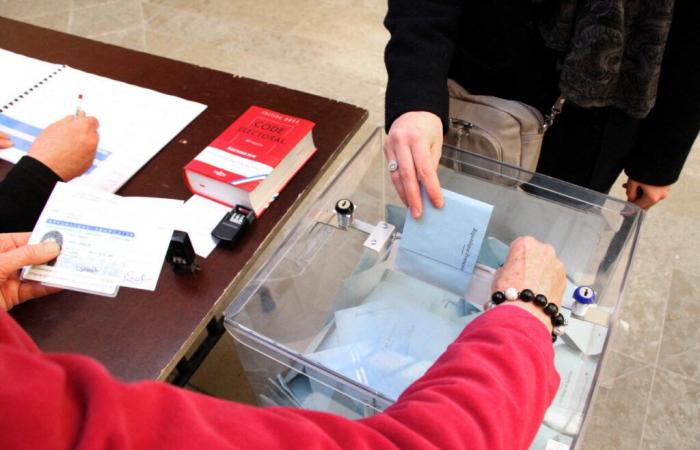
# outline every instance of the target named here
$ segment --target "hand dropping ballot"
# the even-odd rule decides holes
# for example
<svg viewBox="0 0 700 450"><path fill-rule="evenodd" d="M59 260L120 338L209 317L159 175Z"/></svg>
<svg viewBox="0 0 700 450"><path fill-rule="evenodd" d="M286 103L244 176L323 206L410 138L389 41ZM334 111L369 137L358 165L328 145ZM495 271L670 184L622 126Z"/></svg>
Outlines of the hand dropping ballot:
<svg viewBox="0 0 700 450"><path fill-rule="evenodd" d="M442 189L445 202L443 208L435 208L430 202L425 191L421 192L425 211L420 219L414 219L407 213L396 262L397 268L405 273L459 295L464 294L473 273L493 210L493 206L460 194Z"/></svg>
<svg viewBox="0 0 700 450"><path fill-rule="evenodd" d="M171 206L178 207L182 202L175 200L134 198L122 197L83 186L58 182L29 239L30 244L49 240L57 242L61 248L61 254L54 260L42 265L25 267L22 272L23 279L37 281L46 285L111 297L115 297L120 286L154 290L159 276L172 229L157 221L155 214L149 215L148 211L157 211L161 213Z"/></svg>

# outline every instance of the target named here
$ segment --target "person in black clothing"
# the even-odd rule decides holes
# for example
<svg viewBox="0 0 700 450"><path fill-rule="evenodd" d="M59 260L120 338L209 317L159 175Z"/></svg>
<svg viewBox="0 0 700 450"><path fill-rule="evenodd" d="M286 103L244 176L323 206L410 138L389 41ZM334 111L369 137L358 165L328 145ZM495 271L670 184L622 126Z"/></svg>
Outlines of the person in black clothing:
<svg viewBox="0 0 700 450"><path fill-rule="evenodd" d="M622 170L627 174L627 199L647 209L665 197L676 181L700 128L700 85L695 78L700 71L700 31L700 2L689 0L531 0L497 0L486 2L468 2L456 0L390 1L385 25L392 35L384 53L388 77L386 96L386 158L398 162L398 170L390 174L400 196L416 218L422 211L419 183L423 184L432 203L439 207L443 205L436 172L442 148L442 137L448 127L448 77L455 80L473 94L490 95L528 103L545 114L561 92L568 100L561 115L545 136L537 171L607 194Z"/></svg>
<svg viewBox="0 0 700 450"><path fill-rule="evenodd" d="M0 184L0 233L23 231L31 232L57 181L68 181L83 174L91 165L94 160L99 136L97 130L99 125L95 117L87 117L82 112L79 117L70 116L50 125L35 139L26 156L22 157ZM11 137L0 133L0 150L12 146Z"/></svg>

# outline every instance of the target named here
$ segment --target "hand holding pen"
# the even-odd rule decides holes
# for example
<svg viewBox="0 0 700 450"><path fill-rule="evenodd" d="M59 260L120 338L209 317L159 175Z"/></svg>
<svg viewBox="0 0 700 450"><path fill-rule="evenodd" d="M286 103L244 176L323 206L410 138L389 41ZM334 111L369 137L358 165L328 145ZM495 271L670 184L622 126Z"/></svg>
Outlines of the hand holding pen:
<svg viewBox="0 0 700 450"><path fill-rule="evenodd" d="M76 115L68 116L48 126L36 137L29 150L28 155L40 161L65 181L69 180L81 175L92 166L95 156L99 137L98 130L99 124L96 118L91 116L86 116L84 111L80 110Z"/></svg>

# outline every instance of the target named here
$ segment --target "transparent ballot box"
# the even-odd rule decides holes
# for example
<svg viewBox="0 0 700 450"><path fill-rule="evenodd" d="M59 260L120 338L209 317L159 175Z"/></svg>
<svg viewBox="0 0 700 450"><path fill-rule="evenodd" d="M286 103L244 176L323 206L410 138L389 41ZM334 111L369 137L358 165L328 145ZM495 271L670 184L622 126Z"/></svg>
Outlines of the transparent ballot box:
<svg viewBox="0 0 700 450"><path fill-rule="evenodd" d="M509 245L517 236L528 235L553 245L568 271L563 313L568 319L567 333L555 345L555 363L563 381L531 448L545 448L551 440L559 443L558 448L575 448L586 427L586 419L619 309L626 278L643 215L637 206L569 184L508 166L446 146L438 172L442 188L492 206L475 263L461 283L453 283L438 261L423 259L416 265L400 263L402 238L406 247L409 235L407 213L393 187L382 151L383 133L378 129L317 194L311 196L280 237L271 254L226 311L225 325L236 341L240 359L261 405L285 405L332 412L354 419L373 415L391 405L406 387L422 375L469 322L483 312L482 305L490 298L492 275L505 259ZM573 290L584 285L596 293L595 303L575 316L571 312ZM431 243L443 245L451 229L464 233L459 227L473 218L472 214L453 217L448 227L434 227Z"/></svg>

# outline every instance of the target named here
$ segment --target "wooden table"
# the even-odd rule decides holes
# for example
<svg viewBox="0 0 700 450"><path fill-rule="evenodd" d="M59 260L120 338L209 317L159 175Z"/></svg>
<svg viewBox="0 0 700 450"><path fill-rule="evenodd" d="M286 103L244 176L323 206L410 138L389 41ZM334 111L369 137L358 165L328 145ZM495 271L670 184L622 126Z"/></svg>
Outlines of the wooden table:
<svg viewBox="0 0 700 450"><path fill-rule="evenodd" d="M33 26L0 17L0 48L54 63L62 63L82 70L206 104L208 108L177 136L118 192L122 195L163 197L185 199L191 195L183 183L181 168L252 104L311 120L317 124L313 132L318 151L292 180L234 251L216 250L205 260L200 260L201 271L192 276L175 274L165 265L155 292L123 288L114 300L73 292L65 292L25 303L12 311L12 315L29 333L44 351L76 352L96 358L114 375L123 380L165 378L203 331L215 313L223 309L224 293L234 278L265 240L275 226L336 153L344 146L368 116L367 111L348 104L237 76ZM4 177L12 166L0 161L0 176Z"/></svg>

